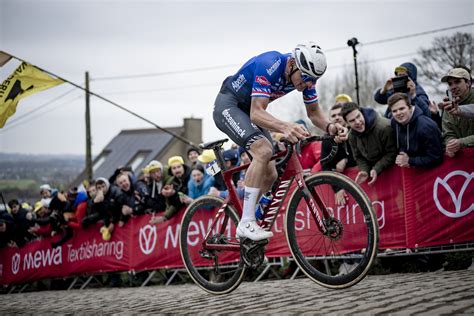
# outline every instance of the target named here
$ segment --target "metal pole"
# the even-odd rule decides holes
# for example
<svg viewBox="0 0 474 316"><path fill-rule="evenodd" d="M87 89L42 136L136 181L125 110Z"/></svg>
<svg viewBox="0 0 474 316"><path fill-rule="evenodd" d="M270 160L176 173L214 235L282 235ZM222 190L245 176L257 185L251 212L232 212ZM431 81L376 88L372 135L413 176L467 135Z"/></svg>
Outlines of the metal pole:
<svg viewBox="0 0 474 316"><path fill-rule="evenodd" d="M86 158L85 156L86 164L86 172L87 180L90 181L93 179L92 161L91 146L92 142L91 139L91 135L90 112L90 103L89 80L89 74L87 71L85 74L85 117L86 140Z"/></svg>
<svg viewBox="0 0 474 316"><path fill-rule="evenodd" d="M355 85L357 100L358 105L360 106L359 88L358 72L357 63L357 51L354 44L354 46L352 46L353 50L353 54L355 71Z"/></svg>

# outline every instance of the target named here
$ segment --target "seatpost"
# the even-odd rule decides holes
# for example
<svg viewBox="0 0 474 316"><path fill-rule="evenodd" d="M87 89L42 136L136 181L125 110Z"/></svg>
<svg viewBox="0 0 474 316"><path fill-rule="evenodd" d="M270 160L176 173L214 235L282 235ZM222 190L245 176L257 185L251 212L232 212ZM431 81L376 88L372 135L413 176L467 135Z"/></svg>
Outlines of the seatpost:
<svg viewBox="0 0 474 316"><path fill-rule="evenodd" d="M222 155L221 148L217 146L213 148L213 150L217 159L218 166L219 166L222 171L223 171L227 170L225 162Z"/></svg>

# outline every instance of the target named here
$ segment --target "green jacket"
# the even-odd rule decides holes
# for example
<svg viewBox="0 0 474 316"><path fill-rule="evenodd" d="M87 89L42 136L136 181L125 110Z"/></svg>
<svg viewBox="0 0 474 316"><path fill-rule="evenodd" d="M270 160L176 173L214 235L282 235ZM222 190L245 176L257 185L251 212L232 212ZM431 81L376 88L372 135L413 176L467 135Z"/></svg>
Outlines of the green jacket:
<svg viewBox="0 0 474 316"><path fill-rule="evenodd" d="M451 139L459 139L461 143L461 147L474 147L474 119L453 115L446 111L443 112L442 123L443 137L445 144ZM470 104L474 103L474 89L471 88L470 92L464 99L460 101L459 105Z"/></svg>
<svg viewBox="0 0 474 316"><path fill-rule="evenodd" d="M367 108L360 108L365 120L365 130L362 134L351 129L349 136L349 143L353 152L354 157L360 170L369 173L373 168L379 174L385 169L394 164L397 154L397 150L395 142L395 136L389 120L378 115L373 109Z"/></svg>

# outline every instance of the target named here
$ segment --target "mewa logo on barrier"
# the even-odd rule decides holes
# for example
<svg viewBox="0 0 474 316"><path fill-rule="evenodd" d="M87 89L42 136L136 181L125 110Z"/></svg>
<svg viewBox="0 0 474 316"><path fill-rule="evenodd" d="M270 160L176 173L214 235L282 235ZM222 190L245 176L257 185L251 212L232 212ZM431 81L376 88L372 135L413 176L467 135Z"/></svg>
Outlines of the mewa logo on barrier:
<svg viewBox="0 0 474 316"><path fill-rule="evenodd" d="M139 238L139 245L141 250L143 254L148 255L152 253L153 252L156 245L157 239L157 235L156 226L147 225L141 228L140 227Z"/></svg>
<svg viewBox="0 0 474 316"><path fill-rule="evenodd" d="M436 178L433 188L433 198L439 211L450 218L459 218L467 215L474 210L474 202L467 206L463 202L463 198L472 198L469 193L465 194L466 190L469 190L471 182L474 177L474 172L470 173L460 170L456 170L451 172L442 179L439 177ZM464 180L464 181L459 192L455 192L448 182L451 178L457 176ZM449 201L439 199L442 188L449 194L452 201L452 205ZM451 205L450 207L446 205Z"/></svg>
<svg viewBox="0 0 474 316"><path fill-rule="evenodd" d="M12 266L11 264L12 269L12 273L15 275L19 272L20 268L20 259L21 257L19 253L16 253L16 254L12 256Z"/></svg>

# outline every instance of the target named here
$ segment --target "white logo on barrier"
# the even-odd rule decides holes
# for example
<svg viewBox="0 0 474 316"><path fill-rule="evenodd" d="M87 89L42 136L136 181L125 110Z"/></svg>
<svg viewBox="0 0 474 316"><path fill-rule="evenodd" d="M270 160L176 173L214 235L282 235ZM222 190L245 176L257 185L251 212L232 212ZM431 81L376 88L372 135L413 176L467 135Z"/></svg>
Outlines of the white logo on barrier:
<svg viewBox="0 0 474 316"><path fill-rule="evenodd" d="M141 251L146 255L148 255L152 253L154 249L156 244L157 238L156 226L146 225L146 226L140 229L139 243Z"/></svg>
<svg viewBox="0 0 474 316"><path fill-rule="evenodd" d="M457 170L450 172L443 180L438 176L435 182L433 189L433 198L437 207L440 212L449 217L454 218L459 218L467 215L474 210L474 202L465 210L461 210L462 202L464 193L469 186L470 182L474 177L474 172L470 174L464 171ZM438 197L439 185L441 185L449 194L452 200L456 210L446 210L444 206L440 202ZM465 177L464 182L458 194L457 195L449 185L448 180L454 176L461 176Z"/></svg>
<svg viewBox="0 0 474 316"><path fill-rule="evenodd" d="M19 271L20 267L20 255L21 254L17 253L12 257L12 272L15 276Z"/></svg>

